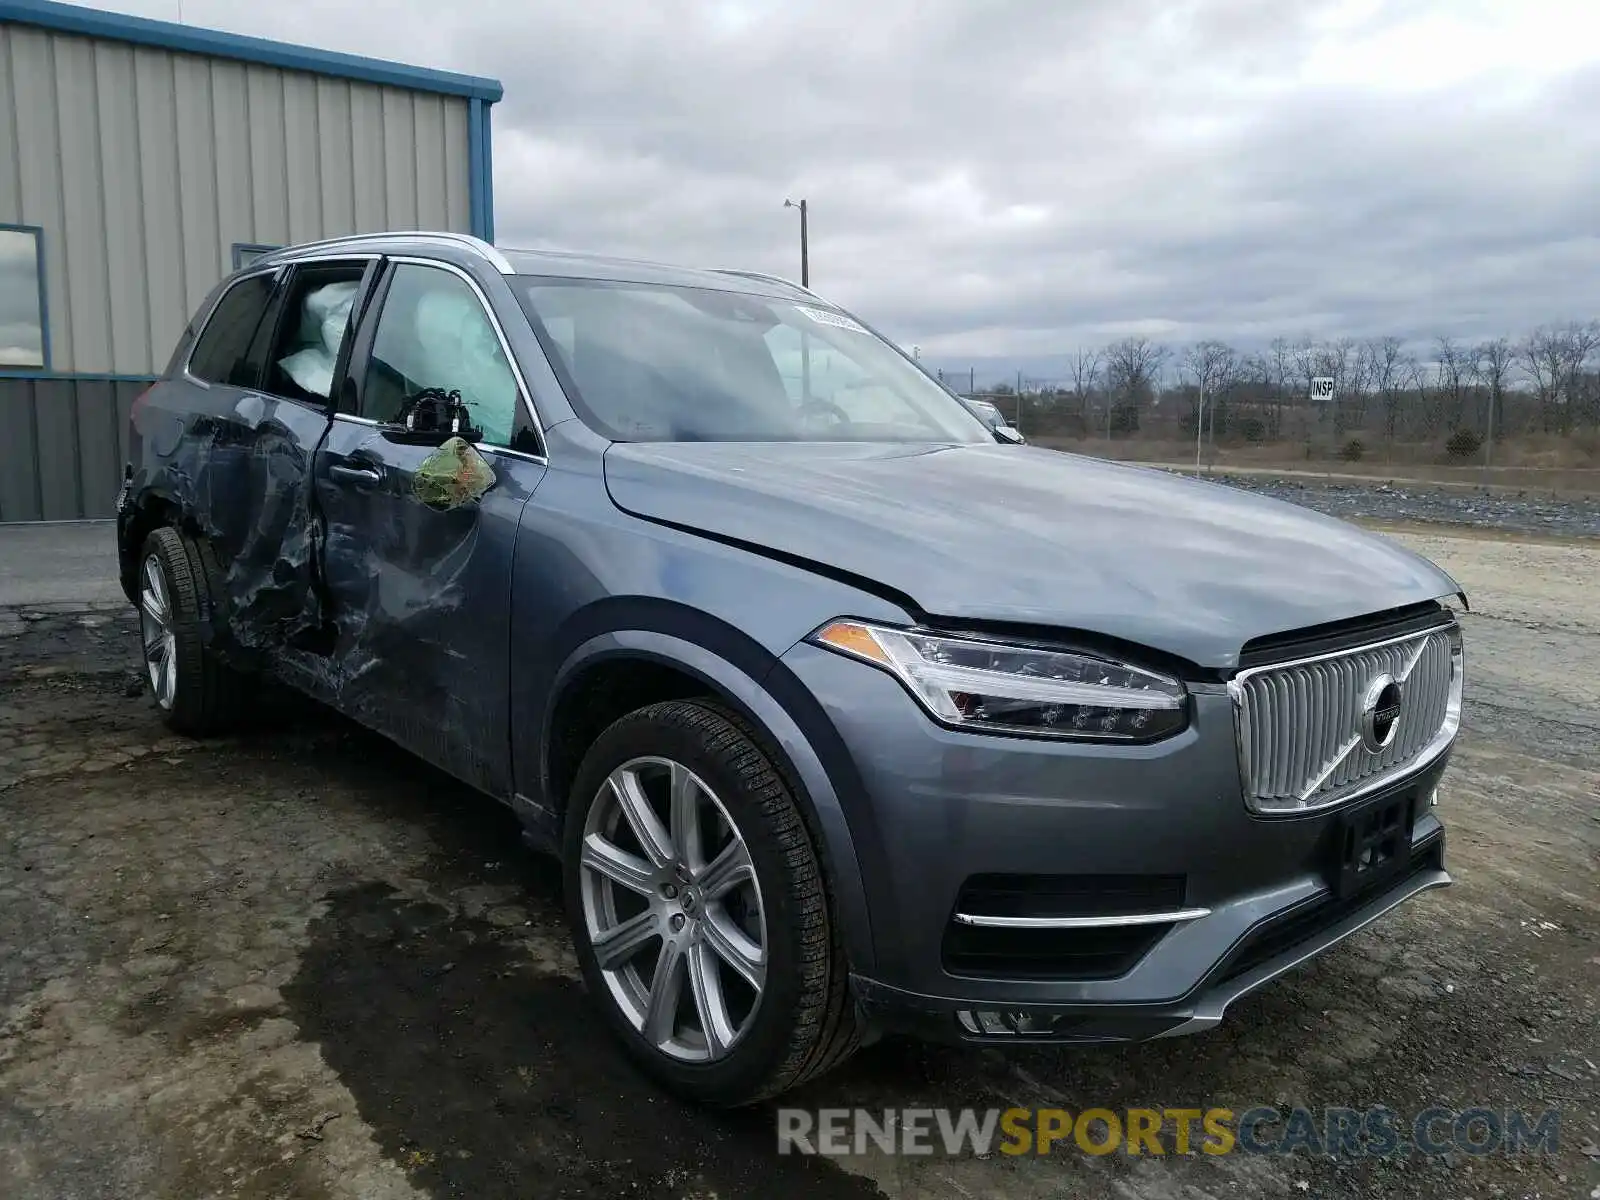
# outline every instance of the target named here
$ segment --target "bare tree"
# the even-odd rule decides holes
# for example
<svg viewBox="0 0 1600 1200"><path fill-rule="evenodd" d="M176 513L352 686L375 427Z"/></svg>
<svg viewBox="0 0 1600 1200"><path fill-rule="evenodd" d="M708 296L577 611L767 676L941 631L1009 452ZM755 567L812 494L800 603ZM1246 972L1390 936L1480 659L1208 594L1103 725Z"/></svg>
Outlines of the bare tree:
<svg viewBox="0 0 1600 1200"><path fill-rule="evenodd" d="M1322 375L1334 379L1333 417L1336 431L1342 434L1351 423L1351 413L1360 411L1364 406L1366 365L1357 342L1353 338L1345 337L1326 344L1322 348L1319 356Z"/></svg>
<svg viewBox="0 0 1600 1200"><path fill-rule="evenodd" d="M1573 362L1569 385L1572 408L1569 420L1575 422L1581 418L1590 425L1600 426L1600 375L1591 364L1592 357L1600 348L1600 321L1591 321L1582 327L1581 352Z"/></svg>
<svg viewBox="0 0 1600 1200"><path fill-rule="evenodd" d="M1570 433L1572 425L1572 414L1583 372L1590 358L1600 346L1600 324L1592 322L1585 324L1573 322L1563 326L1535 329L1517 349L1534 387L1541 411L1541 423L1544 431Z"/></svg>
<svg viewBox="0 0 1600 1200"><path fill-rule="evenodd" d="M1299 382L1303 385L1300 394L1309 397L1314 379L1321 375L1320 345L1307 335L1289 349Z"/></svg>
<svg viewBox="0 0 1600 1200"><path fill-rule="evenodd" d="M1543 431L1555 435L1583 434L1561 461L1590 462L1592 432L1600 431L1600 321L1588 320L1541 327L1522 337L1490 337L1468 341L1450 334L1413 340L1398 336L1277 338L1246 352L1215 338L1172 347L1147 337L1131 336L1101 348L1082 347L1060 356L1065 365L1058 380L1020 381L1024 402L1039 414L1040 428L1082 433L1098 425L1103 436L1197 437L1199 453L1240 435L1252 442L1302 443L1307 458L1349 448L1348 438L1357 437L1371 450L1383 439L1391 462L1434 453L1451 430L1471 430L1483 443L1476 456L1484 465L1503 460L1518 435ZM1313 380L1331 380L1334 403L1311 400Z"/></svg>
<svg viewBox="0 0 1600 1200"><path fill-rule="evenodd" d="M1562 382L1562 370L1565 357L1558 331L1541 328L1531 331L1518 347L1518 353L1538 401L1541 417L1541 425L1546 433L1550 430Z"/></svg>
<svg viewBox="0 0 1600 1200"><path fill-rule="evenodd" d="M1398 411L1404 382L1403 342L1397 337L1389 336L1369 340L1365 346L1368 379L1382 406L1386 439L1392 444L1395 437Z"/></svg>
<svg viewBox="0 0 1600 1200"><path fill-rule="evenodd" d="M1565 396L1567 400L1562 419L1562 433L1571 433L1574 415L1585 397L1585 374L1591 358L1600 348L1600 322L1592 321L1587 323L1574 323L1569 326L1569 352L1566 364Z"/></svg>
<svg viewBox="0 0 1600 1200"><path fill-rule="evenodd" d="M1289 395L1289 382L1294 373L1294 349L1286 339L1279 337L1271 341L1264 363L1268 372L1274 396L1274 408L1270 435L1274 440L1281 435L1284 405Z"/></svg>
<svg viewBox="0 0 1600 1200"><path fill-rule="evenodd" d="M1410 407L1413 415L1418 411L1427 411L1430 403L1430 374L1427 368L1414 354L1405 353L1399 363L1400 377L1402 381L1402 391L1412 393L1417 399Z"/></svg>
<svg viewBox="0 0 1600 1200"><path fill-rule="evenodd" d="M1080 412L1087 421L1090 399L1099 382L1104 354L1100 349L1080 347L1069 360L1068 368L1074 394L1077 399Z"/></svg>
<svg viewBox="0 0 1600 1200"><path fill-rule="evenodd" d="M1326 344L1322 353L1323 373L1334 378L1336 393L1356 392L1363 386L1362 365L1356 341L1348 336Z"/></svg>
<svg viewBox="0 0 1600 1200"><path fill-rule="evenodd" d="M1505 398L1510 374L1516 358L1515 348L1507 338L1501 337L1480 343L1474 351L1477 382L1487 390L1489 410L1486 426L1486 465L1491 461L1493 439L1503 436Z"/></svg>
<svg viewBox="0 0 1600 1200"><path fill-rule="evenodd" d="M1154 398L1160 372L1169 355L1168 349L1143 337L1128 337L1107 347L1105 353L1107 385L1112 394L1128 412L1126 420L1130 429L1138 429L1140 410Z"/></svg>
<svg viewBox="0 0 1600 1200"><path fill-rule="evenodd" d="M1448 335L1436 338L1435 365L1436 389L1444 414L1445 423L1452 431L1463 424L1466 398L1476 373L1471 351L1459 346Z"/></svg>
<svg viewBox="0 0 1600 1200"><path fill-rule="evenodd" d="M1198 388L1196 415L1197 445L1200 434L1199 421L1209 416L1206 436L1215 450L1215 412L1227 389L1236 377L1238 369L1238 354L1233 348L1219 341L1208 340L1194 344L1184 351L1179 366L1181 371L1192 377Z"/></svg>
<svg viewBox="0 0 1600 1200"><path fill-rule="evenodd" d="M1355 340L1346 337L1332 342L1318 342L1308 336L1292 347L1291 352L1298 378L1304 385L1303 395L1310 397L1314 380L1318 378L1333 379L1334 403L1328 408L1319 408L1314 417L1319 424L1327 420L1331 409L1336 429L1342 431L1345 423L1343 405L1348 392L1355 386L1360 358Z"/></svg>

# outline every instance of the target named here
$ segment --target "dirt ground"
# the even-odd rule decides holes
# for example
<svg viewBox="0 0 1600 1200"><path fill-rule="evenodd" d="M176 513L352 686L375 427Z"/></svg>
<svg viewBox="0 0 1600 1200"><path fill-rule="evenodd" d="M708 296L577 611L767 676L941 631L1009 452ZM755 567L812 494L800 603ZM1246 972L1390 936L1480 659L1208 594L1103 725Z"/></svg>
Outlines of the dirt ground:
<svg viewBox="0 0 1600 1200"><path fill-rule="evenodd" d="M576 981L553 864L522 849L509 815L329 713L290 703L251 735L197 744L166 733L132 673L138 639L123 609L0 610L0 1197L16 1200L134 1197L639 1197L643 1198L1048 1197L1196 1200L1289 1196L1600 1197L1600 566L1600 545L1399 533L1454 572L1470 590L1468 723L1441 799L1456 887L1425 895L1334 951L1237 1004L1217 1032L1138 1047L992 1053L884 1041L789 1102L812 1107L1273 1105L1560 1109L1560 1150L1554 1157L1450 1156L1361 1164L1308 1158L1083 1156L821 1160L777 1155L771 1110L718 1115L684 1107L640 1079L613 1051Z"/></svg>

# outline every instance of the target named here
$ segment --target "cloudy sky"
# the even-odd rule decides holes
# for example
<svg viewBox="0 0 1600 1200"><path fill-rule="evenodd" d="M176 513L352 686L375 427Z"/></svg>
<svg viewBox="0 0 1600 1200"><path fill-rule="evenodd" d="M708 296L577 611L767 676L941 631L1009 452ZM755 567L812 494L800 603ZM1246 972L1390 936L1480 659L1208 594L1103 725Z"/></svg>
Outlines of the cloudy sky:
<svg viewBox="0 0 1600 1200"><path fill-rule="evenodd" d="M394 0L182 0L186 22L502 78L507 96L494 112L497 240L798 273L798 217L781 202L805 196L812 207L812 285L904 341L940 357L1054 354L1135 332L1177 342L1215 335L1245 343L1285 334L1479 337L1600 312L1600 3L1587 0L592 0L569 2ZM172 20L177 0L118 0L113 7Z"/></svg>

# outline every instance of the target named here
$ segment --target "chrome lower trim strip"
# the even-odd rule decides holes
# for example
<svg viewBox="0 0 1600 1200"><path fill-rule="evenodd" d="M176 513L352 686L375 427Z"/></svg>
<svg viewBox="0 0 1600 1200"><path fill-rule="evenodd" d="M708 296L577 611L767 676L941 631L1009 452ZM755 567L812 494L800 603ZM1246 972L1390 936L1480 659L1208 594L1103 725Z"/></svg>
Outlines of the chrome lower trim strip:
<svg viewBox="0 0 1600 1200"><path fill-rule="evenodd" d="M1021 929L1085 929L1177 923L1196 920L1210 915L1210 908L1190 908L1165 912L1074 917L1045 917L1001 916L956 912L954 918L955 922L975 927Z"/></svg>

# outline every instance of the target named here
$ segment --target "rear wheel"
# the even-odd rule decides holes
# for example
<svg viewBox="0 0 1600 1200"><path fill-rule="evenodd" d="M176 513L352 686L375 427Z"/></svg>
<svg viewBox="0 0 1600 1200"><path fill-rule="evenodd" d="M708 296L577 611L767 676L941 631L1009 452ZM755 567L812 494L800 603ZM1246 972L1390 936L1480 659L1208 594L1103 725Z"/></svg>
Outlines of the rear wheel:
<svg viewBox="0 0 1600 1200"><path fill-rule="evenodd" d="M859 1038L843 958L832 929L823 875L804 823L785 782L734 714L702 702L676 701L649 706L619 720L599 737L579 769L568 812L564 846L569 914L585 981L628 1051L655 1077L690 1098L723 1105L746 1104L774 1095L844 1060Z"/></svg>
<svg viewBox="0 0 1600 1200"><path fill-rule="evenodd" d="M138 595L142 651L147 683L169 726L180 732L197 735L219 732L235 723L243 706L248 679L219 661L206 646L206 628L214 610L203 548L171 526L151 531L141 551L138 575Z"/></svg>

